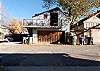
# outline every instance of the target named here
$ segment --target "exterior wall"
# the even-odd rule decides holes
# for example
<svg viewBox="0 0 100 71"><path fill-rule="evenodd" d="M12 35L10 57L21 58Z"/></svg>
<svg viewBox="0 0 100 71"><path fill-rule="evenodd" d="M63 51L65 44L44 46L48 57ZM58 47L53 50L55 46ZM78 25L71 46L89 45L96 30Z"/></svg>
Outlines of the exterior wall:
<svg viewBox="0 0 100 71"><path fill-rule="evenodd" d="M85 21L84 22L84 28L88 28L94 26L96 26L99 22L100 24L100 19L95 16L94 16L90 18Z"/></svg>
<svg viewBox="0 0 100 71"><path fill-rule="evenodd" d="M40 39L40 35L39 37L38 35L40 34L36 31L40 29L36 27L39 27L37 26L42 27L42 26L44 27L40 30L43 31L43 33L41 31L42 35L44 34L44 36L41 36L41 39L45 40L44 39L45 37L46 41L44 42L49 42L48 41L48 37L49 39L52 34L52 36L53 41L52 42L57 41L56 40L56 36L54 39L53 37L57 35L57 39L60 38L60 33L56 32L52 32L55 30L52 28L50 29L52 30L50 33L47 27L51 27L51 25L49 24L53 23L49 21L51 20L50 17L51 19L50 15L52 15L49 13L55 12L53 13L58 13L58 26L55 27L59 27L59 26L62 28L55 28L59 31L64 31L66 34L66 32L70 32L70 23L69 25L70 21L67 19L66 18L66 17L62 12L58 10L59 11L56 10L52 11L48 12L48 11L41 14L40 12L40 14L36 14L36 16L33 16L31 25L32 25L30 28L34 27L33 28L33 32L32 30L33 34L31 38L30 36L30 43L38 43L38 39ZM47 18L44 17L44 15L47 15ZM42 30L45 30L43 28L47 29L46 30L45 32ZM51 41L49 41L50 44L51 42ZM54 24L56 23L55 21ZM41 41L43 42L45 41ZM54 28L54 25L53 26Z"/></svg>
<svg viewBox="0 0 100 71"><path fill-rule="evenodd" d="M90 18L85 21L84 22L84 28L88 29L88 28L98 25L100 23L100 19L95 16L94 16ZM85 31L84 35L90 36L91 31L90 33L90 31L86 32Z"/></svg>
<svg viewBox="0 0 100 71"><path fill-rule="evenodd" d="M91 35L93 38L93 40L94 44L98 44L99 43L100 45L100 29L92 29L91 31Z"/></svg>
<svg viewBox="0 0 100 71"><path fill-rule="evenodd" d="M88 28L87 29L90 27L95 26L100 23L100 19L95 16L94 16L90 18L85 21L84 22L84 28Z"/></svg>
<svg viewBox="0 0 100 71"><path fill-rule="evenodd" d="M43 25L40 23L44 23L45 26L48 26L50 22L50 13L45 13L43 14L42 14L38 16L32 18L33 20L33 25L37 24L41 26ZM48 15L47 18L44 19L44 14L47 14Z"/></svg>
<svg viewBox="0 0 100 71"><path fill-rule="evenodd" d="M66 16L63 16L62 19L62 26L61 30L63 31L70 32L70 22L67 18L66 20Z"/></svg>
<svg viewBox="0 0 100 71"><path fill-rule="evenodd" d="M93 41L95 45L96 44L99 42L100 44L100 29L91 29L91 30L84 33L84 35L86 35L90 37L93 37ZM85 21L84 22L84 28L85 28L89 29L87 28L95 26L99 24L100 24L100 19L98 17L94 16L90 18ZM99 25L98 27L100 27Z"/></svg>
<svg viewBox="0 0 100 71"><path fill-rule="evenodd" d="M45 12L47 13L44 13L40 15L36 16L32 18L33 20L33 25L36 26L34 25L38 24L38 26L43 26L41 25L46 26L50 26L50 12ZM60 29L63 31L70 32L70 22L67 18L66 20L66 17L62 12L58 11L54 11L52 12L57 12L58 14L58 26L59 26L63 27ZM44 19L44 14L47 14L48 15L46 19Z"/></svg>

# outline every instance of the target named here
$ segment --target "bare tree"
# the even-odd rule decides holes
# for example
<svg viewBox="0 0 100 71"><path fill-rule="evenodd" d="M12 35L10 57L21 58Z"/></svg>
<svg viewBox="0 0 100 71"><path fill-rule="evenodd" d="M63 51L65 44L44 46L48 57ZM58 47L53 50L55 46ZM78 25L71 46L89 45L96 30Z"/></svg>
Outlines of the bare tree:
<svg viewBox="0 0 100 71"><path fill-rule="evenodd" d="M10 24L9 26L10 30L11 33L14 34L21 34L23 29L22 26L22 22L17 20L18 19L13 19Z"/></svg>

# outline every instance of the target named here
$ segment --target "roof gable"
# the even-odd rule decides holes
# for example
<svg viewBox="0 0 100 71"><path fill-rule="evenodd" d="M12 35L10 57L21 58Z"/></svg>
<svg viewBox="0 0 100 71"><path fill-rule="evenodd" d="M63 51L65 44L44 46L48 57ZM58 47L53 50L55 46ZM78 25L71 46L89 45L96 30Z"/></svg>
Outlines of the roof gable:
<svg viewBox="0 0 100 71"><path fill-rule="evenodd" d="M90 15L79 21L80 22L82 22L94 16L100 15L100 10L97 11L97 12Z"/></svg>
<svg viewBox="0 0 100 71"><path fill-rule="evenodd" d="M99 23L100 22L100 18L99 18L95 16L91 17L83 22L86 23L91 22L94 23Z"/></svg>
<svg viewBox="0 0 100 71"><path fill-rule="evenodd" d="M36 14L33 16L32 17L32 18L38 16L47 12L59 11L63 13L64 14L60 8L58 7L51 9L47 11L41 12L43 13Z"/></svg>
<svg viewBox="0 0 100 71"><path fill-rule="evenodd" d="M100 18L96 17L99 15L100 15L100 10L97 11L97 12L90 15L82 19L75 24L70 27L73 28L77 25L77 26L79 26L83 24L83 22L90 18L94 16L98 19L100 19ZM77 23L78 23L79 24L77 24Z"/></svg>

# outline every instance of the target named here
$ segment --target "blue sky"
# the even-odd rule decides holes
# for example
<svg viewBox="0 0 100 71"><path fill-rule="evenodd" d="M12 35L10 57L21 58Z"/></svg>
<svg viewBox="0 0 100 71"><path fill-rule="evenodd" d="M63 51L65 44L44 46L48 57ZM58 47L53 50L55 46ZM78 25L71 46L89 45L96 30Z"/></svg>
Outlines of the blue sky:
<svg viewBox="0 0 100 71"><path fill-rule="evenodd" d="M10 15L19 19L22 19L27 18L25 19L30 18L32 17L32 15L37 14L46 10L45 8L42 8L42 3L43 5L42 0L1 0L3 1L0 0L1 1L3 6L4 6L6 10ZM93 8L89 11L95 12L97 9L98 8ZM100 11L100 8L99 9Z"/></svg>
<svg viewBox="0 0 100 71"><path fill-rule="evenodd" d="M32 16L33 15L41 12L47 10L44 8L42 8L42 0L2 0L2 4L5 8L8 13L13 16L19 19L27 18L31 18Z"/></svg>

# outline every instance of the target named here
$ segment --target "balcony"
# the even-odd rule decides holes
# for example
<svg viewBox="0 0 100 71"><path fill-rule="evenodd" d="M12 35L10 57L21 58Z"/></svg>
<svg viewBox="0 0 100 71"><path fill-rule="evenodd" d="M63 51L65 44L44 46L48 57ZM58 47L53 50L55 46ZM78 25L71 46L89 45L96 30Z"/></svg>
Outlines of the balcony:
<svg viewBox="0 0 100 71"><path fill-rule="evenodd" d="M50 21L51 20L38 19L24 19L23 22L23 27L28 28L57 28L57 29L61 28L62 22L61 21L57 23L52 23L55 25L51 26Z"/></svg>

